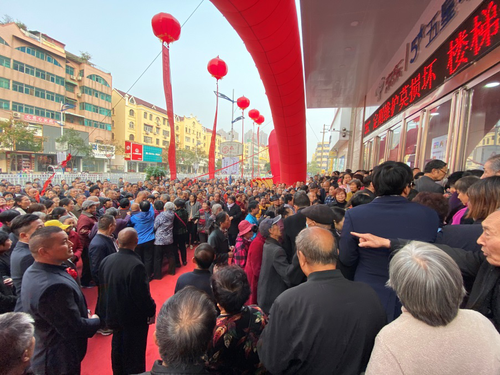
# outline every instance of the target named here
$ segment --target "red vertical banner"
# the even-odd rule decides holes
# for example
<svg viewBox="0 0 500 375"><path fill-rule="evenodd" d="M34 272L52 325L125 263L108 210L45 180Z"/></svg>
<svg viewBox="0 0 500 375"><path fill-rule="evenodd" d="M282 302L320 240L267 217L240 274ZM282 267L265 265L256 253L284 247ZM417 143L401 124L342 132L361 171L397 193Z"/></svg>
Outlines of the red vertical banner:
<svg viewBox="0 0 500 375"><path fill-rule="evenodd" d="M163 75L163 80L165 96L166 100L167 112L168 119L170 127L170 139L168 153L168 161L170 172L170 177L172 180L177 178L176 172L175 135L175 120L173 108L173 100L170 68L169 47L162 43L162 47Z"/></svg>
<svg viewBox="0 0 500 375"><path fill-rule="evenodd" d="M216 82L216 107L214 123L212 133L211 141L209 151L209 158L208 165L209 179L211 179L215 178L215 159L216 137L217 118L218 112L218 97L219 99L218 90L218 79Z"/></svg>

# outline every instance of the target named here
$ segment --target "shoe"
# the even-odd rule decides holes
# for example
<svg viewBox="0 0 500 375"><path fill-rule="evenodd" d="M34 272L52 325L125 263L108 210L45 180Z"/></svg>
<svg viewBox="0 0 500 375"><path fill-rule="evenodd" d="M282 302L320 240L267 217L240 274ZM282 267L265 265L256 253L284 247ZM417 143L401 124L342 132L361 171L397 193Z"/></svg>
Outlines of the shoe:
<svg viewBox="0 0 500 375"><path fill-rule="evenodd" d="M192 250L193 249L193 245L190 245L190 249Z"/></svg>
<svg viewBox="0 0 500 375"><path fill-rule="evenodd" d="M183 266L186 266L187 264L187 262L185 260L183 263Z"/></svg>
<svg viewBox="0 0 500 375"><path fill-rule="evenodd" d="M112 334L114 332L110 329L100 329L96 332L104 336L108 336Z"/></svg>

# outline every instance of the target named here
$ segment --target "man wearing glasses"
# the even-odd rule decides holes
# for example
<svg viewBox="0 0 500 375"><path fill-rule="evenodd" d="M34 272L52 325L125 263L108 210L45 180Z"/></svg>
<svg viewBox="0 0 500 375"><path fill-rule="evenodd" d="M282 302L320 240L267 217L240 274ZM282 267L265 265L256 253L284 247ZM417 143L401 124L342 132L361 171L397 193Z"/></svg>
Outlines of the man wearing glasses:
<svg viewBox="0 0 500 375"><path fill-rule="evenodd" d="M419 192L423 192L444 193L444 188L440 184L436 183L443 180L448 173L448 168L446 163L441 160L436 159L432 160L425 165L424 172L424 176L420 177L415 183L415 189Z"/></svg>

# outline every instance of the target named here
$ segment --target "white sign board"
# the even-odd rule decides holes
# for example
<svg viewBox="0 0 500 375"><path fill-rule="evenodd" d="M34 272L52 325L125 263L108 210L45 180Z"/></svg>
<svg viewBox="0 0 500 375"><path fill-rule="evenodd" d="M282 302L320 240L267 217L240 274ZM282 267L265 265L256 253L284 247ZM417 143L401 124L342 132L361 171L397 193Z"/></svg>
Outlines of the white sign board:
<svg viewBox="0 0 500 375"><path fill-rule="evenodd" d="M242 143L234 141L229 141L227 142L222 142L220 148L222 156L223 155L231 156L240 155L243 153L243 147Z"/></svg>
<svg viewBox="0 0 500 375"><path fill-rule="evenodd" d="M226 174L231 175L238 174L238 172L241 168L239 163L237 163L241 160L237 157L224 157L222 161L222 168L224 168L221 172L222 174Z"/></svg>
<svg viewBox="0 0 500 375"><path fill-rule="evenodd" d="M115 146L113 145L109 145L97 143L91 143L92 148L93 152L95 158L102 159L115 159Z"/></svg>
<svg viewBox="0 0 500 375"><path fill-rule="evenodd" d="M430 157L431 159L435 159L444 160L445 158L447 142L448 135L444 135L432 139L431 146L431 153Z"/></svg>

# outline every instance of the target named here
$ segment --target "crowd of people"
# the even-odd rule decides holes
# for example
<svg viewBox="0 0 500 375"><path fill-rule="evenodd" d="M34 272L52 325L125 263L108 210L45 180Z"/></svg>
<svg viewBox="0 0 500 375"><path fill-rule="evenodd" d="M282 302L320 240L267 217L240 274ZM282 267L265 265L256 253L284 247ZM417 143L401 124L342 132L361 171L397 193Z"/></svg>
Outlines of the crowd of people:
<svg viewBox="0 0 500 375"><path fill-rule="evenodd" d="M144 182L74 181L51 185L43 191L38 180L21 186L0 182L0 374L79 374L89 338L96 334L112 335L111 356L113 374L372 374L500 374L500 155L489 158L483 170L449 171L446 162L431 159L422 171L399 162L386 161L372 170L334 172L294 184L258 185L253 181L151 179ZM149 282L179 273L173 295L165 301L153 300ZM147 335L152 324L160 357L148 373L146 367ZM82 288L98 288L98 299L93 313L88 307ZM188 260L194 263L194 271L186 272Z"/></svg>

